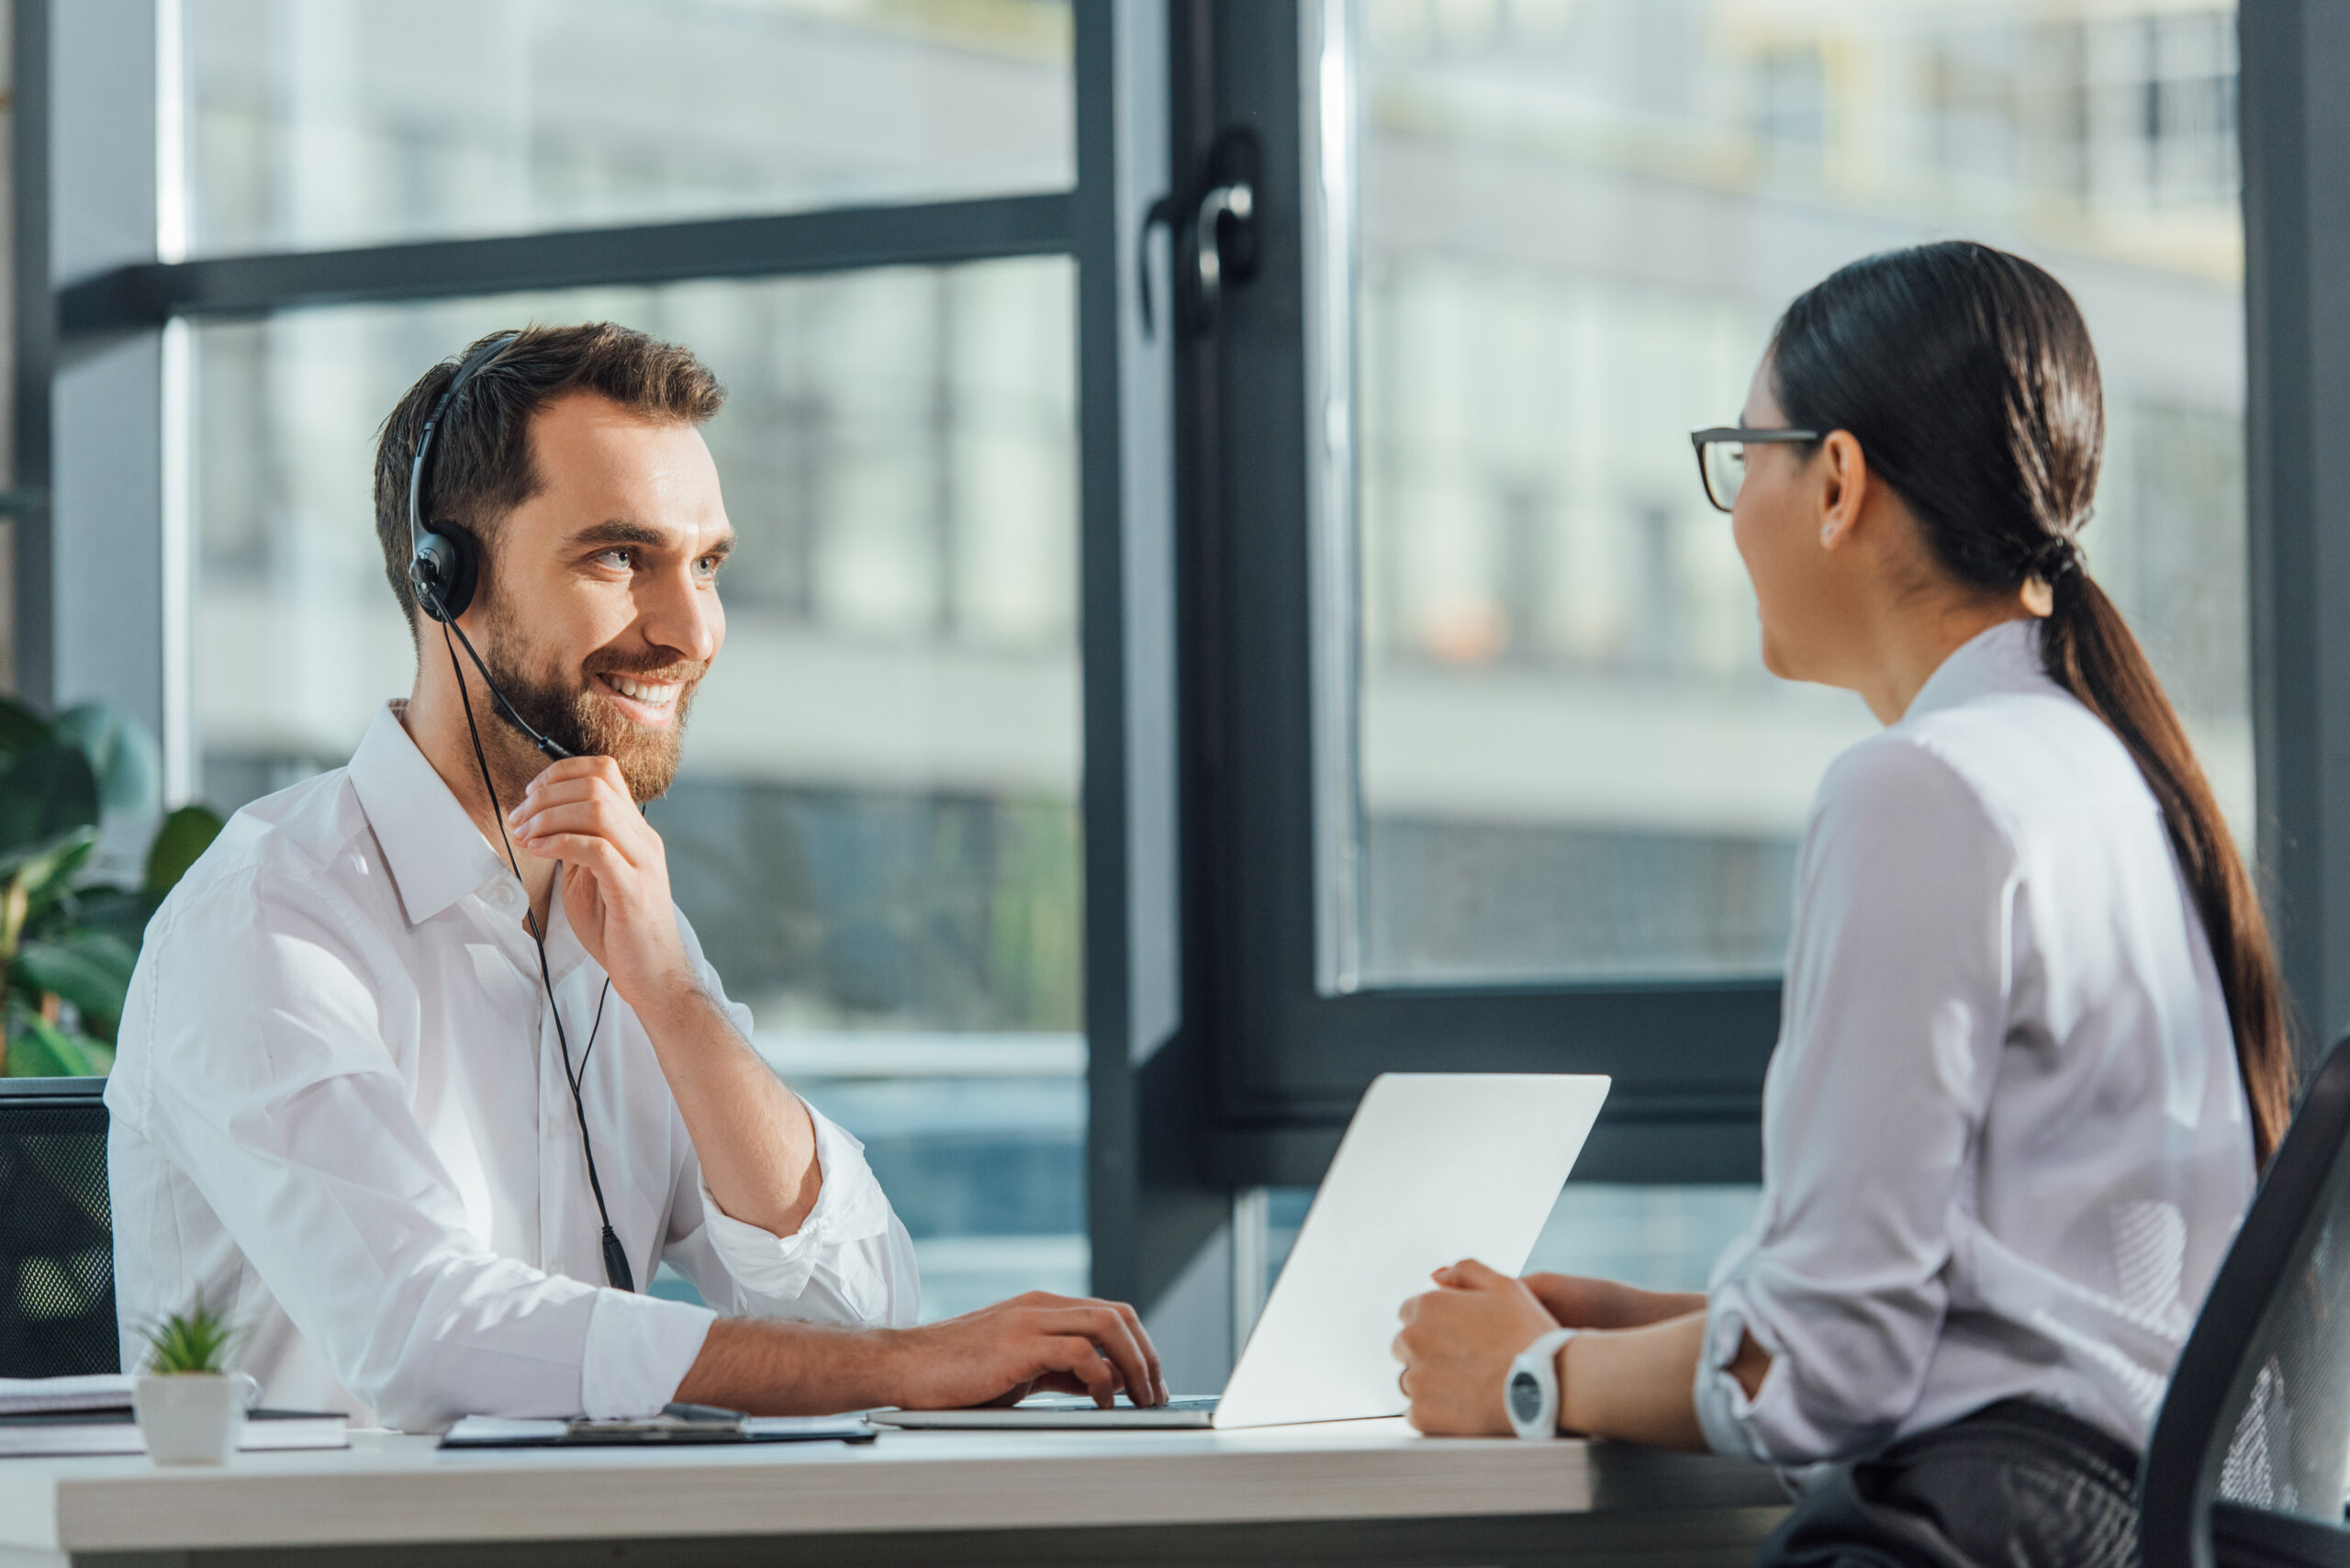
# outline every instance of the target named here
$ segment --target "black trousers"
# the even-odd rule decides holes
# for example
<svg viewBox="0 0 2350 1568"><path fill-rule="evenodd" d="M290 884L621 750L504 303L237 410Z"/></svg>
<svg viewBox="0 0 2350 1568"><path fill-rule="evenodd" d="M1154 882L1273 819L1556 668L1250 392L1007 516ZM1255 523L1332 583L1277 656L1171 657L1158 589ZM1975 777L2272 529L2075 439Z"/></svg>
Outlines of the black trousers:
<svg viewBox="0 0 2350 1568"><path fill-rule="evenodd" d="M2138 1457L2105 1433L2066 1415L2030 1401L2009 1399L1940 1428L1903 1439L1873 1458L1840 1467L1800 1502L1760 1550L1760 1568L2132 1568L2139 1560L2135 1485Z"/></svg>

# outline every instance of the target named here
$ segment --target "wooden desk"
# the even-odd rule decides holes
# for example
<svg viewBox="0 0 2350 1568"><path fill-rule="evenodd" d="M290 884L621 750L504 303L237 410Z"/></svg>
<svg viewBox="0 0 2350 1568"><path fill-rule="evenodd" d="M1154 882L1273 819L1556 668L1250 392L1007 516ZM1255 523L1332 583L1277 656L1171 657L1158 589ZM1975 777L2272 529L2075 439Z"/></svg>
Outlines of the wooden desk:
<svg viewBox="0 0 2350 1568"><path fill-rule="evenodd" d="M1235 1432L886 1433L870 1447L833 1443L718 1450L437 1452L431 1439L358 1433L351 1451L241 1455L221 1470L162 1469L137 1458L0 1460L0 1568L70 1563L120 1568L432 1564L636 1564L1045 1562L1745 1563L1784 1506L1774 1477L1754 1465L1607 1445L1421 1439L1394 1420Z"/></svg>

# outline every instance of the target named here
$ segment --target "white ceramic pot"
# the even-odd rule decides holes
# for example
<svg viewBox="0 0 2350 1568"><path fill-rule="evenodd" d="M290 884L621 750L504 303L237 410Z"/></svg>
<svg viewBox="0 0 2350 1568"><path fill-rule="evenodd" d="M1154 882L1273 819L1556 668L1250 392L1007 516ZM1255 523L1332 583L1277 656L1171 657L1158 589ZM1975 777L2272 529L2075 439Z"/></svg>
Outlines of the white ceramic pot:
<svg viewBox="0 0 2350 1568"><path fill-rule="evenodd" d="M259 1393L256 1380L244 1373L142 1374L133 1384L133 1408L151 1459L157 1464L219 1464L237 1449L245 1425L247 1410Z"/></svg>

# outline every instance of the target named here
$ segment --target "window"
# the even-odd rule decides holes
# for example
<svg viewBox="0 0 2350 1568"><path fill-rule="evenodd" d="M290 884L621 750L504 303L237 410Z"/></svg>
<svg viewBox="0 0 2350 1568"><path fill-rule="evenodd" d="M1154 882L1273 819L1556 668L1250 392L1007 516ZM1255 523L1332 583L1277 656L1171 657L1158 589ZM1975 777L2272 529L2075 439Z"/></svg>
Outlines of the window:
<svg viewBox="0 0 2350 1568"><path fill-rule="evenodd" d="M1345 541L1360 679L1322 694L1354 710L1346 785L1320 797L1353 810L1332 857L1330 989L1770 975L1785 949L1796 838L1826 762L1874 723L1850 694L1774 681L1759 664L1751 596L1725 523L1694 484L1683 431L1732 420L1772 319L1796 290L1863 252L1959 233L2017 248L2050 265L2079 297L2103 353L2110 436L2088 555L2149 645L2247 843L2252 801L2242 464L2241 227L2236 209L2233 19L2225 9L1845 5L1804 7L1490 5L1360 0L1331 13L1353 84L1360 196L1351 233L1360 278L1351 308L1360 504Z"/></svg>
<svg viewBox="0 0 2350 1568"><path fill-rule="evenodd" d="M1069 188L1074 182L1070 12L1063 0L185 0L189 249L197 254L295 250Z"/></svg>
<svg viewBox="0 0 2350 1568"><path fill-rule="evenodd" d="M1233 454L1197 505L1218 554L1195 566L1231 604L1203 637L1223 663L1220 886L1225 1009L1219 1089L1246 1176L1276 1185L1309 1181L1369 1077L1393 1069L1606 1071L1612 1102L1537 1260L1617 1259L1652 1283L1692 1282L1751 1200L1759 1081L1774 1033L1797 836L1821 772L1874 722L1852 695L1775 681L1760 666L1751 595L1727 526L1699 492L1684 432L1731 420L1774 317L1797 290L1868 252L1962 233L2033 254L2075 289L2102 350L2110 432L2090 560L2143 634L2247 845L2255 825L2243 479L2242 228L2235 203L2233 18L2223 6L1659 6L1642 1L1314 0L1290 71L1280 21L1234 24L1218 67L1216 116L1265 126L1295 112L1296 158L1267 136L1266 207L1293 178L1303 215L1294 236L1267 221L1261 274L1218 308L1218 357L1198 375L1202 448ZM1303 527L1268 455L1292 434L1304 453ZM1282 601L1311 606L1302 628L1266 612Z"/></svg>
<svg viewBox="0 0 2350 1568"><path fill-rule="evenodd" d="M1756 1189L1745 1184L1670 1185L1605 1184L1571 1180L1532 1248L1524 1271L1551 1271L1613 1280L1660 1292L1704 1292L1713 1262L1739 1236L1754 1215ZM1277 1280L1311 1204L1313 1189L1283 1186L1267 1193L1266 1293Z"/></svg>
<svg viewBox="0 0 2350 1568"><path fill-rule="evenodd" d="M1212 345L1187 366L1197 699L1212 879L1196 939L1211 947L1221 1168L1242 1185L1310 1186L1362 1087L1380 1070L1606 1071L1615 1087L1550 1241L1609 1232L1653 1281L1691 1280L1751 1196L1761 1080L1775 1033L1797 836L1824 767L1874 722L1853 696L1775 681L1760 667L1751 594L1726 526L1700 494L1684 433L1734 414L1774 317L1799 289L1871 251L1965 233L2038 257L2076 290L2103 352L2110 434L2090 559L2141 631L2247 845L2255 824L2244 486L2243 228L2234 201L2234 21L2225 7L1647 5L1314 0L1292 17L1223 14L1187 143L1205 153L1236 123L1262 138L1257 273L1217 304ZM2144 113L2108 114L2119 81Z"/></svg>

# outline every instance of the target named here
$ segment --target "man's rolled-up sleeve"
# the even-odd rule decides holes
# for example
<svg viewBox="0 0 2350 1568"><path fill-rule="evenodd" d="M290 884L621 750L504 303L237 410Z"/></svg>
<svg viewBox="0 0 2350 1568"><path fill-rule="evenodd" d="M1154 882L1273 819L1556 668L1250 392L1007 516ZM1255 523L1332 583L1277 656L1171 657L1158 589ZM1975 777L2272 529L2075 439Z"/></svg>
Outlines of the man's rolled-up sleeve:
<svg viewBox="0 0 2350 1568"><path fill-rule="evenodd" d="M715 1315L705 1307L650 1295L598 1288L580 1363L580 1413L597 1420L655 1414L670 1401L700 1351Z"/></svg>
<svg viewBox="0 0 2350 1568"><path fill-rule="evenodd" d="M916 1322L920 1305L919 1273L911 1240L866 1159L862 1143L802 1099L814 1132L820 1182L818 1199L796 1232L785 1238L726 1214L710 1191L688 1139L678 1139L686 1153L672 1206L675 1224L665 1255L701 1293L705 1300L726 1315L865 1327L901 1327ZM753 1022L748 1008L724 1001L717 974L704 964L703 979L747 1041Z"/></svg>
<svg viewBox="0 0 2350 1568"><path fill-rule="evenodd" d="M822 1179L818 1200L795 1234L782 1238L725 1214L697 1171L696 1187L702 1216L701 1241L725 1277L726 1310L733 1315L830 1323L854 1327L905 1326L917 1320L920 1283L910 1238L866 1161L860 1143L809 1104ZM721 1299L705 1284L705 1299ZM695 1250L690 1238L677 1250Z"/></svg>
<svg viewBox="0 0 2350 1568"><path fill-rule="evenodd" d="M427 1139L383 1036L381 1009L417 1002L368 970L366 935L330 898L256 871L220 879L199 898L172 905L148 942L129 1002L151 1057L142 1076L145 1130L187 1175L299 1332L320 1352L338 1380L389 1427L433 1431L467 1414L520 1417L633 1415L658 1409L699 1349L712 1314L684 1304L637 1298L540 1271L495 1253L471 1230L457 1182Z"/></svg>

